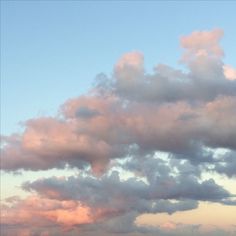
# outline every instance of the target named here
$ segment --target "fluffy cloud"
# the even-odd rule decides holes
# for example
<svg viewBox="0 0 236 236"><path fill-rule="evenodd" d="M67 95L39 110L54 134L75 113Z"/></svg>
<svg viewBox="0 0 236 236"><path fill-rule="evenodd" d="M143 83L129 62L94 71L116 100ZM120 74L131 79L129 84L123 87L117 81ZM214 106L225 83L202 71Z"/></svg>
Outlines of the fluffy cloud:
<svg viewBox="0 0 236 236"><path fill-rule="evenodd" d="M110 160L117 158L123 158L130 155L142 155L159 151L169 152L179 158L190 159L195 162L209 161L213 162L212 153L206 150L206 147L217 148L236 148L236 124L234 120L236 109L236 97L220 97L211 102L194 105L184 102L157 105L142 103L141 104L133 103L124 105L119 101L113 99L108 103L107 99L99 98L101 107L97 105L95 115L95 107L91 108L88 102L88 109L93 109L93 114L85 117L78 116L78 109L81 113L81 98L69 101L63 106L65 114L63 118L38 118L28 121L24 133L20 135L15 135L5 138L6 143L2 151L2 157L1 165L3 169L8 170L26 169L37 170L41 170L53 168L63 168L67 165L73 167L84 168L91 164L94 171L100 173L104 171L108 165ZM89 96L88 101L93 101L98 98Z"/></svg>
<svg viewBox="0 0 236 236"><path fill-rule="evenodd" d="M31 196L23 200L15 198L8 199L9 204L11 202L10 206L6 205L3 205L2 218L2 224L24 224L27 222L31 222L31 224L35 226L40 225L48 225L56 223L64 225L65 227L68 226L87 224L96 220L91 217L91 211L88 207L82 206L79 202L71 201L62 201L47 199L40 198L37 196Z"/></svg>
<svg viewBox="0 0 236 236"><path fill-rule="evenodd" d="M190 71L185 73L165 65L160 65L156 67L154 74L145 74L142 54L138 52L128 53L119 60L114 69L114 76L104 94L101 90L102 83L94 89L95 93L69 100L60 108L58 117L43 117L30 120L25 123L25 131L21 134L15 134L4 138L5 144L2 153L2 168L7 170L26 169L36 170L49 169L54 167L63 168L68 165L73 167L86 168L90 164L96 173L104 172L111 159L129 156L132 145L137 145L141 154L160 150L170 152L177 156L197 161L212 160L211 154L204 151L205 147L217 148L219 147L236 149L236 129L234 120L236 108L236 81L227 79L224 74L225 67L221 61L221 51L218 42L222 33L218 29L211 32L196 32L181 39L181 43L187 54L193 54L194 58L189 59L187 64ZM207 52L202 55L198 55L201 48ZM214 43L209 43L210 38Z"/></svg>
<svg viewBox="0 0 236 236"><path fill-rule="evenodd" d="M199 56L205 56L222 57L224 54L222 49L219 45L219 41L222 37L224 33L223 30L219 29L215 29L211 31L195 31L191 34L187 36L182 37L180 41L183 48L188 50L187 51L185 55L187 61L188 59L189 61L189 55L190 57L194 56L198 57Z"/></svg>
<svg viewBox="0 0 236 236"><path fill-rule="evenodd" d="M114 89L116 93L130 100L145 101L158 103L159 102L192 101L209 101L213 100L220 95L235 95L236 85L233 80L234 76L234 69L228 66L223 65L222 59L223 51L219 45L219 41L223 34L222 30L217 29L212 31L194 32L190 35L181 38L181 45L184 49L183 63L187 65L189 70L187 73L173 68L167 65L160 64L155 67L153 74L145 73L143 63L143 55L137 52L129 53L123 56L115 67L114 76Z"/></svg>
<svg viewBox="0 0 236 236"><path fill-rule="evenodd" d="M108 231L111 233L127 233L135 231L150 231L146 228L140 227L135 224L135 220L139 215L147 213L164 213L172 214L178 211L186 211L198 208L198 201L203 201L216 202L228 205L236 205L236 202L232 200L234 196L222 187L216 184L213 179L202 181L200 177L198 168L193 165L188 161L177 160L172 157L163 159L156 156L148 157L139 161L130 159L130 158L121 164L113 166L113 168L123 169L118 172L114 170L99 177L90 176L87 172L85 176L81 174L76 177L72 176L67 178L50 178L37 180L33 182L28 182L24 183L23 187L26 191L30 191L39 195L47 199L54 199L69 202L67 201L79 202L93 210L90 217L97 220L96 224L99 224L99 228L104 227L104 231ZM128 171L134 176L124 179L120 179L124 170Z"/></svg>
<svg viewBox="0 0 236 236"><path fill-rule="evenodd" d="M127 234L147 234L174 235L170 229L178 230L178 226L171 224L154 229L137 225L135 221L138 216L145 213L164 213L172 214L178 211L185 211L197 208L199 201L215 202L227 205L235 205L234 195L218 184L212 179L202 180L202 171L214 172L235 178L236 122L236 83L234 69L222 62L223 51L218 43L224 32L217 29L212 31L195 32L181 38L181 45L184 50L182 61L187 68L187 72L175 69L167 65L160 64L155 67L153 73L146 73L144 66L144 56L139 52L126 53L115 65L111 78L103 76L89 94L66 101L60 108L56 117L40 117L25 121L24 132L3 137L1 167L4 171L29 170L40 170L76 168L80 171L80 175L67 178L49 178L24 183L23 189L35 194L25 199L13 199L4 206L3 219L4 235L31 235L31 231L38 235L48 235L47 228L51 229L49 235L57 235L61 228L69 235L90 235L99 232L105 235L120 233ZM218 148L228 149L226 153L218 155ZM25 224L33 225L29 232L25 227ZM121 178L127 175L132 177Z"/></svg>
<svg viewBox="0 0 236 236"><path fill-rule="evenodd" d="M223 67L224 71L224 74L227 79L232 80L236 80L236 69L229 65L224 65Z"/></svg>

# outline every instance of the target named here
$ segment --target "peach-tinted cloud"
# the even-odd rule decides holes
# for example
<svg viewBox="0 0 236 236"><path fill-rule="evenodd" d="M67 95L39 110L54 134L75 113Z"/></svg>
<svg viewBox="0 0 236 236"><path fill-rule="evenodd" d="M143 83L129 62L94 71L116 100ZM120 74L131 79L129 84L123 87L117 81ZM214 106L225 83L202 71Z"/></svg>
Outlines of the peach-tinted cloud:
<svg viewBox="0 0 236 236"><path fill-rule="evenodd" d="M186 55L185 53L184 58L185 60L189 60L189 57L194 56L198 57L205 56L211 56L222 57L224 54L222 49L219 45L219 41L222 37L224 32L220 29L215 29L211 31L195 31L189 35L181 37L180 41L183 48L187 50Z"/></svg>
<svg viewBox="0 0 236 236"><path fill-rule="evenodd" d="M52 225L56 224L61 225L64 227L71 227L75 225L79 225L88 224L94 222L94 219L91 215L91 209L85 206L82 206L79 202L73 201L62 201L43 198L39 198L38 196L31 196L23 200L19 199L14 201L7 205L3 205L1 213L1 223L5 225L22 225L27 224L33 227L40 227Z"/></svg>
<svg viewBox="0 0 236 236"><path fill-rule="evenodd" d="M166 222L162 224L159 226L165 230L173 230L177 228L175 227L177 227L175 223L171 222Z"/></svg>
<svg viewBox="0 0 236 236"><path fill-rule="evenodd" d="M85 162L90 162L95 169L100 167L102 162L104 166L108 161L108 155L110 151L110 147L105 141L94 138L85 133L78 134L76 129L77 129L73 122L59 121L61 120L50 118L38 118L27 122L25 131L14 147L6 146L3 152L4 157L2 167L5 168L4 165L10 169L20 168L29 169L47 169L55 167L63 168L68 162L74 162L74 165L78 167L83 166ZM13 135L8 138L9 144L15 141L15 136Z"/></svg>
<svg viewBox="0 0 236 236"><path fill-rule="evenodd" d="M43 213L43 216L46 218L50 219L50 220L55 222L66 226L70 226L82 224L92 223L93 221L89 216L90 212L87 208L83 207L78 207L74 208L73 206L73 209L69 211L67 210L62 209L54 210Z"/></svg>
<svg viewBox="0 0 236 236"><path fill-rule="evenodd" d="M236 80L236 69L229 65L224 65L223 70L224 68L224 73L225 77L229 80Z"/></svg>
<svg viewBox="0 0 236 236"><path fill-rule="evenodd" d="M56 168L63 168L67 165L74 167L83 168L90 164L94 171L98 173L105 170L110 160L118 157L123 158L132 151L129 147L136 143L140 152L166 151L175 154L182 154L184 158L191 159L197 161L202 161L202 148L199 144L214 148L218 147L229 148L236 148L236 129L234 119L236 108L236 101L235 97L218 97L214 101L194 106L185 102L181 102L161 105L140 103L129 104L128 107L123 108L121 103L113 102L108 106L103 109L97 108L99 114L92 118L84 118L77 117L60 120L56 118L40 118L28 121L24 133L20 136L12 135L6 139L6 145L3 150L2 168L8 170L13 170L22 168L35 170ZM78 108L80 108L80 98L78 98ZM75 104L73 109L77 110Z"/></svg>
<svg viewBox="0 0 236 236"><path fill-rule="evenodd" d="M125 70L126 67L130 67L135 69L138 70L142 70L143 68L144 59L142 54L139 52L131 52L123 55L116 64L115 66L115 70L120 71Z"/></svg>

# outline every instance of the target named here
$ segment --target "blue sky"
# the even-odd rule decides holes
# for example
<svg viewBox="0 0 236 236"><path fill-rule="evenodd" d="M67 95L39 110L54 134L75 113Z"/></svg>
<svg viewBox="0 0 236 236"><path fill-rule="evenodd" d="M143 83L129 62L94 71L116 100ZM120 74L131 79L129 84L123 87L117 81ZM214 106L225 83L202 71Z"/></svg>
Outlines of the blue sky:
<svg viewBox="0 0 236 236"><path fill-rule="evenodd" d="M74 97L86 92L97 74L101 72L110 74L114 64L121 55L127 52L136 50L144 53L146 70L151 70L157 63L165 63L177 67L181 51L179 47L178 40L181 35L185 35L195 30L209 30L215 28L222 28L225 33L222 44L226 54L225 62L235 63L236 47L236 30L234 26L236 21L235 13L236 5L234 1L208 1L204 2L184 1L115 1L111 2L105 1L27 1L1 1L1 47L2 119L2 134L9 134L20 129L18 123L32 117L56 113L59 105L69 98Z"/></svg>

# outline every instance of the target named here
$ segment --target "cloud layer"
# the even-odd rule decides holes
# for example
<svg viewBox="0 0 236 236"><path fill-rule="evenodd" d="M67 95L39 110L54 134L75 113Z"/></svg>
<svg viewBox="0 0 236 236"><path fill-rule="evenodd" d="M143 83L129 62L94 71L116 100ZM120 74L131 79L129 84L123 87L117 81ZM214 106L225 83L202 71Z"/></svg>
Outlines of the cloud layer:
<svg viewBox="0 0 236 236"><path fill-rule="evenodd" d="M236 89L235 68L224 64L222 58L224 53L219 44L224 31L217 29L210 31L197 31L181 38L180 42L184 51L181 61L186 67L186 71L178 70L163 64L156 65L152 73L145 72L144 57L140 52L132 52L125 54L115 65L111 77L103 75L98 78L96 84L88 94L66 101L60 108L56 117L39 117L24 122L24 132L2 137L3 143L1 159L1 167L4 171L49 170L53 168L79 168L79 175L66 178L48 178L24 183L22 188L33 195L25 199L14 198L5 203L2 218L2 222L5 236L17 231L19 235L58 235L58 229L62 228L65 234L71 235L100 233L111 235L118 233L129 234L145 234L175 235L171 230L177 230L179 226L169 223L164 227L151 228L136 225L135 221L138 216L145 213L164 213L172 214L178 211L197 209L199 201L215 202L232 206L236 205L235 196L218 184L211 178L203 181L202 176L204 172L221 174L230 178L236 176L236 159L235 155L236 145ZM24 230L27 224L32 226L29 232ZM199 227L195 227L197 235L201 235ZM181 233L188 232L187 226L180 226L185 230ZM224 148L224 152L217 151Z"/></svg>

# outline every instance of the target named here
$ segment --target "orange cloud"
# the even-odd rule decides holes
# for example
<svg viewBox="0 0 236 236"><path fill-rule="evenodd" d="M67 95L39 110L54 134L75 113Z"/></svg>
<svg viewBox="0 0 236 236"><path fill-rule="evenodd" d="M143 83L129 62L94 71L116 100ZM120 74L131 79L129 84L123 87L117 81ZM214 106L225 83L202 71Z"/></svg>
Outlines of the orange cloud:
<svg viewBox="0 0 236 236"><path fill-rule="evenodd" d="M54 200L45 198L41 198L37 196L30 196L23 200L15 200L9 204L4 204L1 214L1 222L6 225L22 225L27 224L33 226L42 226L40 227L56 224L62 225L64 227L72 227L76 225L89 224L95 221L91 214L91 209L83 205L79 202L73 201L66 201Z"/></svg>

